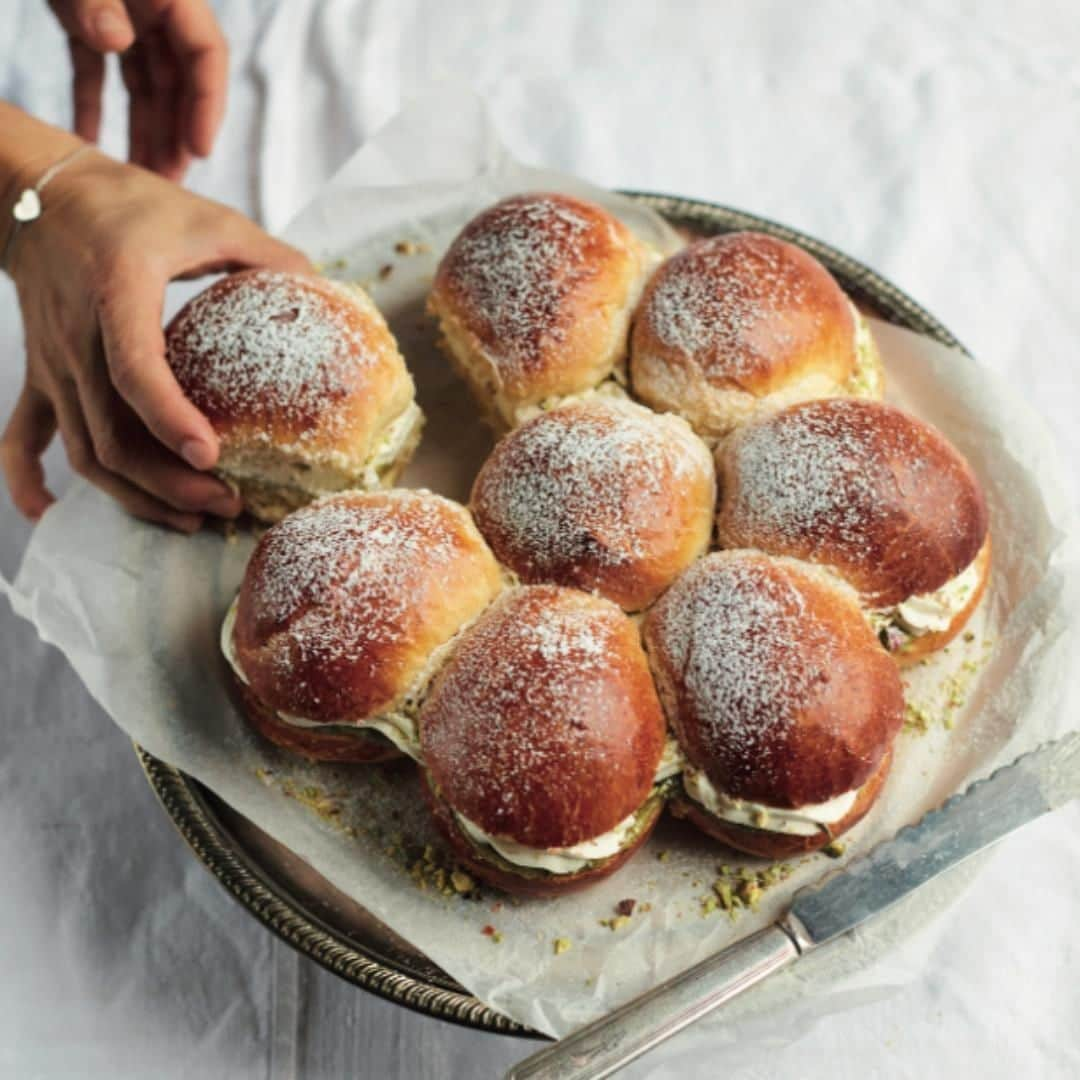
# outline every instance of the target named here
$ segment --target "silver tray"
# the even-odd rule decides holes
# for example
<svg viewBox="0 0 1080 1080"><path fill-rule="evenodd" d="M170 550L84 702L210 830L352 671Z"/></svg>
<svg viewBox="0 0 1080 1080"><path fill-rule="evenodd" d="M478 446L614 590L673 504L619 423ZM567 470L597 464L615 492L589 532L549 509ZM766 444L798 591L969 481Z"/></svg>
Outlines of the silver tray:
<svg viewBox="0 0 1080 1080"><path fill-rule="evenodd" d="M199 859L254 917L299 951L355 985L404 1006L435 1017L490 1032L536 1038L541 1036L482 1004L422 954L372 916L361 904L336 889L311 867L230 808L196 780L135 747L148 780L177 829ZM861 308L894 324L928 336L948 346L961 347L948 330L906 294L860 262L801 232L751 214L708 202L642 192L625 193L658 212L679 229L694 234L706 235L751 228L797 243L822 261Z"/></svg>

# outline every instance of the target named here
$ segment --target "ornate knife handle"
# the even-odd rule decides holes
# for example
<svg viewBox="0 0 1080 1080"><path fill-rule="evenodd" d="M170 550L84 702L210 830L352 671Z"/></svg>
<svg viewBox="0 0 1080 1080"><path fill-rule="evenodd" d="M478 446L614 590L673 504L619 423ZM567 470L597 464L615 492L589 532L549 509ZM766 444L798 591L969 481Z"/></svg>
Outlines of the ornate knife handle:
<svg viewBox="0 0 1080 1080"><path fill-rule="evenodd" d="M800 948L794 935L775 923L711 957L509 1069L506 1080L596 1080L609 1075L799 957Z"/></svg>

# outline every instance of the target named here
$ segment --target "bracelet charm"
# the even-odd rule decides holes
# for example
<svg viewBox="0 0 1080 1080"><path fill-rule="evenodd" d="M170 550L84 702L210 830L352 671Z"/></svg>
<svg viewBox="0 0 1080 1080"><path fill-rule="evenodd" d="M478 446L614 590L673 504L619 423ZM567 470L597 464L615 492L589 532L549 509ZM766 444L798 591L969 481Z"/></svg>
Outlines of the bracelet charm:
<svg viewBox="0 0 1080 1080"><path fill-rule="evenodd" d="M39 192L31 187L22 191L12 210L12 216L18 223L25 223L35 220L40 216L42 208Z"/></svg>

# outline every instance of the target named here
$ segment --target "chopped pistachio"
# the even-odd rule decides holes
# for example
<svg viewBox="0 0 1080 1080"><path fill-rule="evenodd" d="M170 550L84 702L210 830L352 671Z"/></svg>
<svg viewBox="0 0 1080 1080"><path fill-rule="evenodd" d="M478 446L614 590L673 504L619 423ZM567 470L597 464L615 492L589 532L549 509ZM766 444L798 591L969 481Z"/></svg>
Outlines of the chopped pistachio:
<svg viewBox="0 0 1080 1080"><path fill-rule="evenodd" d="M824 854L831 858L839 858L846 852L846 843L834 840L822 849Z"/></svg>
<svg viewBox="0 0 1080 1080"><path fill-rule="evenodd" d="M749 907L752 911L756 911L762 894L762 889L756 880L742 882L739 886L738 894L743 903Z"/></svg>
<svg viewBox="0 0 1080 1080"><path fill-rule="evenodd" d="M468 893L472 891L474 887L473 879L467 874L459 870L454 870L450 876L451 885L456 893L463 894Z"/></svg>
<svg viewBox="0 0 1080 1080"><path fill-rule="evenodd" d="M728 881L718 880L713 885L713 889L721 905L725 911L731 912L736 905L736 901L732 887Z"/></svg>
<svg viewBox="0 0 1080 1080"><path fill-rule="evenodd" d="M553 950L555 955L560 955L570 950L572 945L570 939L563 937L555 939L553 943Z"/></svg>

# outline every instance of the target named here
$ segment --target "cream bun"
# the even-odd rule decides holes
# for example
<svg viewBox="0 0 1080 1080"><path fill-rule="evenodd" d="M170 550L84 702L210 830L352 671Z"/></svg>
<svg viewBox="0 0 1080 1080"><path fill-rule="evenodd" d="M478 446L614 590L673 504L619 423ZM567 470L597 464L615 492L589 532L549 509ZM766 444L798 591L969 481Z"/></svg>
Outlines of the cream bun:
<svg viewBox="0 0 1080 1080"><path fill-rule="evenodd" d="M606 876L625 862L642 844L658 819L663 800L656 776L664 773L665 722L634 622L612 603L578 591L554 586L524 586L507 591L464 634L432 686L421 711L419 725L423 772L434 817L458 858L483 880L514 893L553 896Z"/></svg>
<svg viewBox="0 0 1080 1080"><path fill-rule="evenodd" d="M182 390L209 419L220 439L219 475L239 491L246 509L257 519L271 523L322 494L347 489L372 489L391 486L417 446L424 417L414 400L414 384L382 315L362 289L314 276L253 269L222 277L184 306L166 329L167 358Z"/></svg>
<svg viewBox="0 0 1080 1080"><path fill-rule="evenodd" d="M977 479L965 459L935 428L891 405L867 400L834 399L799 404L758 420L733 434L716 452L719 488L717 532L721 547L752 547L813 562L833 570L857 590L884 645L902 663L908 663L945 644L961 630L982 597L990 572L990 540L986 502Z"/></svg>
<svg viewBox="0 0 1080 1080"><path fill-rule="evenodd" d="M477 476L470 505L478 525L499 560L526 583L549 582L594 591L632 612L646 608L690 563L707 549L712 531L716 481L710 452L684 421L672 415L658 415L630 401L597 397L550 410L528 421L500 441Z"/></svg>
<svg viewBox="0 0 1080 1080"><path fill-rule="evenodd" d="M222 627L222 647L234 673L241 702L251 725L276 744L315 760L375 761L403 752L417 756L416 718L424 691L460 631L479 614L503 587L499 568L465 508L429 492L396 490L370 493L349 492L325 498L288 516L263 534L249 562L239 594Z"/></svg>
<svg viewBox="0 0 1080 1080"><path fill-rule="evenodd" d="M849 586L814 566L750 551L727 551L706 556L691 567L647 613L642 631L660 696L685 758L681 793L673 800L673 811L731 847L769 859L820 848L855 824L871 807L888 770L892 743L902 724L904 701L898 670L877 643Z"/></svg>
<svg viewBox="0 0 1080 1080"><path fill-rule="evenodd" d="M440 263L427 306L439 320L443 346L458 374L466 381L486 419L498 430L509 429L531 414L567 396L589 390L624 370L630 316L655 257L619 220L602 207L568 195L530 192L505 199L472 218L449 247Z"/></svg>
<svg viewBox="0 0 1080 1080"><path fill-rule="evenodd" d="M868 325L824 266L803 249L771 236L753 232L736 232L694 242L662 264L649 281L635 315L631 343L630 378L633 395L654 409L681 414L701 436L712 443L755 415L796 401L841 395L880 397L884 391L882 366Z"/></svg>

